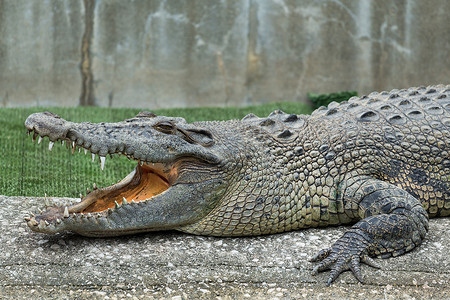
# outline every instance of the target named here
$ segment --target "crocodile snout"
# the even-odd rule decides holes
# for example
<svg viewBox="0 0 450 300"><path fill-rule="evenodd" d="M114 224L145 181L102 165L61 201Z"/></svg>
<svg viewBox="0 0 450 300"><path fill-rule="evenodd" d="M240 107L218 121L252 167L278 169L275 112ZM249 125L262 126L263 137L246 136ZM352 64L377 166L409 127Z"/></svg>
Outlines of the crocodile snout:
<svg viewBox="0 0 450 300"><path fill-rule="evenodd" d="M33 113L25 120L25 125L29 132L34 131L36 136L37 132L42 137L49 137L50 141L54 142L58 139L64 138L70 126L70 122L63 119L56 114L49 112Z"/></svg>

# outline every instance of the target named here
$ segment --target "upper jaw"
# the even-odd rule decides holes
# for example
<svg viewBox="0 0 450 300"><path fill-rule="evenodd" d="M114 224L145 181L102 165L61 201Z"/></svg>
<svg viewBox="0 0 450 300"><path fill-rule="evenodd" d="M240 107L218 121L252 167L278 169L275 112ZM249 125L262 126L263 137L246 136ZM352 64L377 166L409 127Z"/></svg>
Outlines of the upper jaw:
<svg viewBox="0 0 450 300"><path fill-rule="evenodd" d="M115 123L75 123L67 121L52 113L46 112L31 114L25 122L29 134L33 133L33 142L38 138L39 144L44 136L49 138L49 150L52 150L55 141L67 142L68 146L72 147L72 151L83 148L85 153L91 152L93 162L98 154L101 168L104 168L107 155L120 154L134 160L149 163L155 162L170 163L178 158L191 156L210 163L217 163L219 160L212 150L199 144L189 143L175 135L164 134L154 129L155 124L168 120L181 126L187 126L183 118L171 118L151 116L140 114L135 118Z"/></svg>
<svg viewBox="0 0 450 300"><path fill-rule="evenodd" d="M107 126L109 125L115 129L119 128L114 123L108 124L75 123L62 119L57 115L49 112L35 113L31 115L26 119L25 124L29 135L33 134L33 143L37 138L39 144L45 136L49 138L49 151L51 151L56 141L66 142L68 147L71 147L73 154L78 148L79 152L83 147L85 154L90 151L92 160L94 162L97 154L99 157L100 165L102 170L104 169L107 155L120 154L124 155L131 159L150 163L157 160L148 158L141 155L135 155L136 147L127 145L127 141L123 138L118 138L110 136L111 130ZM133 138L125 132L124 132L124 137Z"/></svg>

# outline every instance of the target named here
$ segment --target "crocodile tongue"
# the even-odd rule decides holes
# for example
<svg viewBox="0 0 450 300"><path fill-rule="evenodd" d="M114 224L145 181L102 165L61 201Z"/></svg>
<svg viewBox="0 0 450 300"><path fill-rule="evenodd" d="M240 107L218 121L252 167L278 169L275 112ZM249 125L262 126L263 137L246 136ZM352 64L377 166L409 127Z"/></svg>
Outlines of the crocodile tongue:
<svg viewBox="0 0 450 300"><path fill-rule="evenodd" d="M157 167L146 164L142 165L138 164L136 168L125 178L117 184L112 186L101 189L99 189L97 194L92 193L87 195L86 198L81 204L86 201L90 204L86 206L79 212L83 213L100 212L112 208L117 204L122 204L123 201L133 201L137 202L147 200L167 190L170 186L168 180L165 176L162 168L162 164L157 164Z"/></svg>
<svg viewBox="0 0 450 300"><path fill-rule="evenodd" d="M129 202L133 201L137 202L147 200L167 190L170 186L165 173L164 165L160 164L142 164L138 163L137 167L128 175L118 183L108 187L98 189L90 193L79 203L69 207L69 213L84 213L101 212L121 204L125 201Z"/></svg>

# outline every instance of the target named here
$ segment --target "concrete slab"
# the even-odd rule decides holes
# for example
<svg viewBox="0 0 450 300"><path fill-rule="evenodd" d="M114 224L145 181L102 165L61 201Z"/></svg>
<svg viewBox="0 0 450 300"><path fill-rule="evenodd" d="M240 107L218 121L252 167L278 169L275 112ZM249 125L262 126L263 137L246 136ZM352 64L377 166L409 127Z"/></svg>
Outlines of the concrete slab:
<svg viewBox="0 0 450 300"><path fill-rule="evenodd" d="M345 227L314 229L267 236L240 238L220 238L196 236L175 232L157 232L117 238L86 238L71 234L45 235L30 232L22 218L30 212L44 206L42 198L0 196L0 245L0 298L28 299L33 298L110 299L129 298L133 299L150 298L186 299L191 298L220 299L263 298L278 299L297 298L320 299L324 298L369 299L446 299L450 298L450 242L450 218L431 219L429 234L421 247L403 256L386 260L376 259L382 266L381 271L363 265L362 272L366 282L363 286L347 271L330 287L325 287L326 273L311 277L312 264L306 259L320 249L328 246L345 231ZM65 199L51 199L62 203Z"/></svg>

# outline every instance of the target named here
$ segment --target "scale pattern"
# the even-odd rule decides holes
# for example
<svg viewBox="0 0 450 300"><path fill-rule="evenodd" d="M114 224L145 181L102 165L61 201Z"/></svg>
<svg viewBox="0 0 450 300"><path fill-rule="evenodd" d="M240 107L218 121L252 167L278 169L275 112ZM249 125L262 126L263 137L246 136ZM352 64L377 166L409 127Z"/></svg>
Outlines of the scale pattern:
<svg viewBox="0 0 450 300"><path fill-rule="evenodd" d="M310 117L289 115L277 110L264 119L249 114L241 121L245 127L241 132L250 132L247 153L254 153L241 158L245 163L239 175L234 179L237 183L210 214L196 223L182 228L188 233L224 236L259 235L312 227L351 223L355 224L329 248L324 249L310 259L314 262L319 262L313 270L313 274L329 269L328 286L344 271L350 269L359 281L363 281L360 268L360 262L379 267L371 258L380 255L384 258L403 254L421 244L428 229L428 218L450 215L450 91L450 86L431 86L371 94L360 98L354 97L343 103L332 103L315 111Z"/></svg>
<svg viewBox="0 0 450 300"><path fill-rule="evenodd" d="M279 111L274 112L266 118L259 118L252 114L245 117L241 123L243 134L249 133L246 153L254 153L241 158L245 162L241 172L232 178L237 183L210 214L196 223L182 228L185 232L223 236L233 236L275 233L303 228L351 223L363 219L365 212L361 207L362 201L375 201L374 197L366 198L348 183L361 177L373 179L372 186L390 184L379 197L387 197L390 204L400 202L394 191L399 190L408 193L409 202L414 206L419 200L430 216L447 216L450 212L450 158L448 152L450 148L450 86L433 86L370 94L359 98L355 97L344 103L332 103L326 108L319 108L310 116L289 115ZM345 197L349 189L355 190L354 195ZM372 214L380 213L380 208L372 208Z"/></svg>

